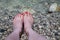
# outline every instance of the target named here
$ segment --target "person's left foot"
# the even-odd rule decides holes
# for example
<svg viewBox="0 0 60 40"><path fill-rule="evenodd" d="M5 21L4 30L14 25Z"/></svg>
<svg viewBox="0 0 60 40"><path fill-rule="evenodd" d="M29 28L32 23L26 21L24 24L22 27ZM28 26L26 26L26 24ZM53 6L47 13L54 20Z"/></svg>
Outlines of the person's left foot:
<svg viewBox="0 0 60 40"><path fill-rule="evenodd" d="M31 29L32 29L33 21L33 17L30 12L26 11L23 13L24 17L24 31L28 34Z"/></svg>
<svg viewBox="0 0 60 40"><path fill-rule="evenodd" d="M16 30L16 29L21 31L22 27L23 19L23 15L21 14L17 14L14 19L13 22L13 29Z"/></svg>
<svg viewBox="0 0 60 40"><path fill-rule="evenodd" d="M43 36L39 34L32 29L33 21L33 17L30 12L26 11L25 13L24 11L24 26L25 32L26 32L28 36L28 40L46 40L45 36Z"/></svg>

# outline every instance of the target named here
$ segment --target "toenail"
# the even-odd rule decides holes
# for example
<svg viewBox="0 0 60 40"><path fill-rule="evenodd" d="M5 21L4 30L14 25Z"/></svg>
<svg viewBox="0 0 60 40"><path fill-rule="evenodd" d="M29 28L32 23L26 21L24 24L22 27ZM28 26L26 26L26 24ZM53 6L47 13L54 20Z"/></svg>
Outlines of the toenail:
<svg viewBox="0 0 60 40"><path fill-rule="evenodd" d="M23 16L28 14L29 16L30 14L30 12L26 11L24 13L23 11Z"/></svg>
<svg viewBox="0 0 60 40"><path fill-rule="evenodd" d="M20 14L23 15L23 13Z"/></svg>
<svg viewBox="0 0 60 40"><path fill-rule="evenodd" d="M25 13L24 11L23 16L27 14Z"/></svg>
<svg viewBox="0 0 60 40"><path fill-rule="evenodd" d="M24 14L28 14L30 12L26 11L25 10Z"/></svg>
<svg viewBox="0 0 60 40"><path fill-rule="evenodd" d="M26 14L28 14L27 10L25 13Z"/></svg>

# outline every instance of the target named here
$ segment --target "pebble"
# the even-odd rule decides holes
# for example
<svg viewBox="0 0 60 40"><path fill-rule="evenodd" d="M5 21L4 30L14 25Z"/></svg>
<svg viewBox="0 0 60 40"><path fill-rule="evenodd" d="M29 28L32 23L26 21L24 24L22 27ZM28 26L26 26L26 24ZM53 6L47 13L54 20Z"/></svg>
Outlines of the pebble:
<svg viewBox="0 0 60 40"><path fill-rule="evenodd" d="M4 17L4 19L8 19L8 17Z"/></svg>
<svg viewBox="0 0 60 40"><path fill-rule="evenodd" d="M52 38L52 40L57 40L54 38Z"/></svg>
<svg viewBox="0 0 60 40"><path fill-rule="evenodd" d="M40 26L39 24L39 28L42 28L44 26Z"/></svg>
<svg viewBox="0 0 60 40"><path fill-rule="evenodd" d="M4 34L5 36L7 33L7 31L5 31Z"/></svg>
<svg viewBox="0 0 60 40"><path fill-rule="evenodd" d="M2 35L1 31L0 34L1 35Z"/></svg>
<svg viewBox="0 0 60 40"><path fill-rule="evenodd" d="M6 39L4 38L6 37L2 36L2 40Z"/></svg>
<svg viewBox="0 0 60 40"><path fill-rule="evenodd" d="M60 30L60 26L58 29Z"/></svg>
<svg viewBox="0 0 60 40"><path fill-rule="evenodd" d="M48 40L60 40L59 36L60 37L60 32L59 31L60 31L60 26L59 27L57 23L59 23L60 22L60 19L59 18L60 18L60 12L59 13L57 12L57 13L51 13L51 14L47 14L48 12L47 12L50 5L50 4L53 4L51 2L55 2L59 0L37 0L37 1L36 0L33 0L34 1L34 3L33 2L31 2L31 0L28 0L30 3L27 2L28 4L24 4L23 2L21 5L19 3L21 3L21 1L19 1L18 3L16 2L16 0L13 3L11 2L11 4L14 4L15 6L11 6L11 5L5 7L3 4L2 7L0 7L0 9L1 11L0 11L0 27L1 29L0 29L0 36L2 37L2 36L4 36L3 38L0 38L0 40L3 40L5 36L8 36L8 34L10 34L12 32L12 27L13 25L12 25L12 20L13 18L17 13L20 13L22 9L24 9L24 7L27 8L27 5L28 7L30 6L31 9L31 12L32 12L34 19L34 25L33 26L34 31L36 31L36 32L44 35L46 35ZM26 40L26 36L24 36L25 34L23 35L22 40L24 40L24 39ZM17 3L17 4L14 4L14 3ZM58 21L56 21L57 19ZM27 1L27 0L24 0ZM4 4L4 3L1 3ZM56 26L53 26L56 25ZM22 0L24 2L23 0ZM28 5L29 4L29 6ZM22 5L24 5L22 6ZM25 6L23 7L23 6ZM10 7L12 7L10 8ZM40 25L42 25L40 26ZM57 28L59 28L57 29ZM6 1L6 0L5 0ZM18 0L17 1L18 1ZM60 2L60 1L59 2ZM8 2L9 3L9 2ZM18 5L17 5L18 4ZM31 4L31 5L30 5ZM10 6L10 7L9 7ZM7 8L6 8L7 7ZM50 22L51 22L51 23ZM60 24L59 25L60 25ZM2 35L3 34L3 35Z"/></svg>

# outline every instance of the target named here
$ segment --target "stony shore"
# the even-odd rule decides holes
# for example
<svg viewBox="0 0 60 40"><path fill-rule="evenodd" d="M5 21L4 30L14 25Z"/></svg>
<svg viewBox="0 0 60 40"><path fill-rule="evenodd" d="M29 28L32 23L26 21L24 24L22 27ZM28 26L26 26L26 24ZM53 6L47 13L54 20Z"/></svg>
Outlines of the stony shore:
<svg viewBox="0 0 60 40"><path fill-rule="evenodd" d="M13 28L12 21L15 15L23 11L23 10L31 8L31 9L35 11L33 14L32 12L32 14L34 18L34 23L32 29L33 27L33 31L34 30L38 33L46 36L48 40L60 40L60 12L48 13L49 6L53 3L58 3L58 5L60 1L58 0L0 0L0 40L3 40L13 31L12 26ZM21 40L27 40L27 37L25 33L24 33L21 38Z"/></svg>

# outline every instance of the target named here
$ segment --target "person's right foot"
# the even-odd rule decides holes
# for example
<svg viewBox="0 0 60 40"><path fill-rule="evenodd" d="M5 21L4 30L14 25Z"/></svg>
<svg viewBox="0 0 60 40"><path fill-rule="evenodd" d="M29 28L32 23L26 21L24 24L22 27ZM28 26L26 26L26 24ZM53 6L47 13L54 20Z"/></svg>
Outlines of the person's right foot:
<svg viewBox="0 0 60 40"><path fill-rule="evenodd" d="M13 22L13 29L16 30L20 30L21 32L23 21L23 15L21 14L17 14L14 19Z"/></svg>

